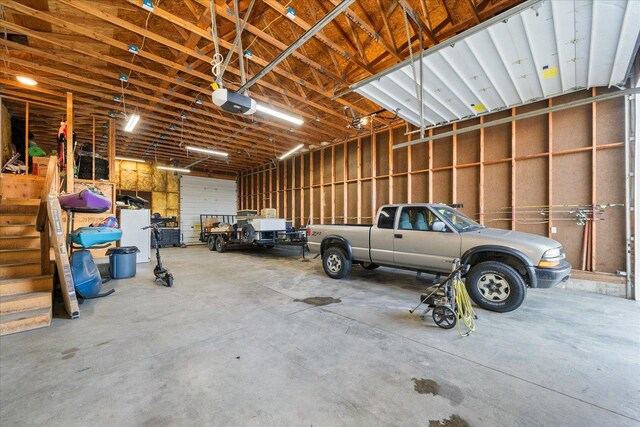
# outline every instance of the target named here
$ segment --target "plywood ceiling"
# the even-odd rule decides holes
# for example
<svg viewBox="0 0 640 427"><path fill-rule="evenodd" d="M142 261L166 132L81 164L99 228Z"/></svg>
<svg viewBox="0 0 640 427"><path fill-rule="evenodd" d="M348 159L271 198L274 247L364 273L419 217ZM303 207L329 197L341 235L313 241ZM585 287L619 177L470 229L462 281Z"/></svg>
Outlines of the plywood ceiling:
<svg viewBox="0 0 640 427"><path fill-rule="evenodd" d="M426 46L433 46L517 4L523 0L356 0L346 11L250 89L251 96L260 102L302 117L306 123L298 127L265 115L241 116L226 113L211 103L211 59L214 53L208 0L154 0L154 12L142 8L143 0L0 0L0 28L4 33L0 43L0 93L19 116L21 111L16 100L32 101L31 122L34 130L56 128L63 114L64 92L74 92L78 140L90 140L94 117L98 147L102 141L109 112L116 112L117 155L150 158L183 166L203 159L196 167L206 171L234 173L271 160L300 143L310 146L340 141L371 129L358 130L351 125L353 118L368 115L381 108L355 92L336 98L335 93L410 57L404 15L405 10L411 15L409 33L414 53L418 45L418 31L422 31ZM248 77L254 75L328 12L339 0L312 0L296 1L256 0L242 36L243 48L252 50L253 58L245 61ZM221 53L226 56L235 36L234 2L217 0L215 4ZM185 151L186 144L230 152L228 160L217 160ZM224 76L225 86L232 89L240 86L240 66L235 53ZM141 115L141 122L133 133L124 133L124 109L129 113L136 111ZM24 87L15 80L16 75L31 76L40 83L34 88ZM378 128L391 124L391 118L375 118L373 126ZM241 0L239 16L243 20L251 1ZM294 7L297 17L293 21L285 17L287 7ZM130 44L139 47L137 55L129 51ZM126 84L120 81L121 74L128 76Z"/></svg>

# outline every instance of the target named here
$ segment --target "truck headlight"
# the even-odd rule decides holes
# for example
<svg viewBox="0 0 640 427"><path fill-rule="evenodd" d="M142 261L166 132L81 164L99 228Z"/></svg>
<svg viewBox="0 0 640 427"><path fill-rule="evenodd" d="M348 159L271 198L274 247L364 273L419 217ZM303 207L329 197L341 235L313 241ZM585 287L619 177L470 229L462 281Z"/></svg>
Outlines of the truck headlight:
<svg viewBox="0 0 640 427"><path fill-rule="evenodd" d="M558 247L560 248L556 248L548 250L544 253L541 260L538 265L540 267L544 267L549 268L554 267L559 265L561 260L564 259L563 247Z"/></svg>

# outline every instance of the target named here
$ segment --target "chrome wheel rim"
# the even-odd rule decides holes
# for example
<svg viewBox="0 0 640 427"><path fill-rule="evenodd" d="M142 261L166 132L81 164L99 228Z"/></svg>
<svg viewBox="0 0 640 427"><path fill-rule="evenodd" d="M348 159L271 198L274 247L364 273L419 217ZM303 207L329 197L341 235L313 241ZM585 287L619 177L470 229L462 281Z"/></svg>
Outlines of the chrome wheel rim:
<svg viewBox="0 0 640 427"><path fill-rule="evenodd" d="M504 302L510 295L510 285L504 277L495 273L486 273L479 278L477 285L479 291L485 299L494 302Z"/></svg>
<svg viewBox="0 0 640 427"><path fill-rule="evenodd" d="M340 257L338 255L334 254L330 254L327 258L326 265L329 271L333 273L337 273L341 271L342 267L342 261Z"/></svg>

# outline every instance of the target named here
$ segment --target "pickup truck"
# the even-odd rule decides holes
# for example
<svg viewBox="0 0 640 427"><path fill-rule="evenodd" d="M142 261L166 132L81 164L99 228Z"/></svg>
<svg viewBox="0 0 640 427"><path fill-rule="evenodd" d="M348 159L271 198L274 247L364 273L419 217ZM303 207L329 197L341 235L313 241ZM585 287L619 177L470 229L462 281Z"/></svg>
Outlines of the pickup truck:
<svg viewBox="0 0 640 427"><path fill-rule="evenodd" d="M378 211L374 225L310 225L307 230L308 246L311 251L321 254L324 272L331 278L341 279L349 275L352 265L356 264L370 270L383 266L405 269L433 274L449 274L455 259L471 266L465 278L466 287L473 301L480 307L497 312L508 312L520 307L525 297L527 288L549 288L569 279L572 266L566 261L562 245L557 241L533 234L485 227L449 206L442 204L403 204L382 206Z"/></svg>

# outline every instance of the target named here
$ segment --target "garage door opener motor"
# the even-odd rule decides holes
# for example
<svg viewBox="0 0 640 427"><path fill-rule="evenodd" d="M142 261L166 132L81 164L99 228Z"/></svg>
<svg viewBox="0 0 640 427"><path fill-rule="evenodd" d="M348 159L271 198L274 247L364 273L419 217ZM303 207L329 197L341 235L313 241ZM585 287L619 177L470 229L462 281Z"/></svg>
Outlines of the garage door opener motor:
<svg viewBox="0 0 640 427"><path fill-rule="evenodd" d="M467 336L475 330L475 321L478 317L472 307L471 302L464 283L461 277L468 272L470 266L466 264L461 264L459 259L455 259L453 266L453 270L442 283L431 288L429 288L430 292L421 295L419 304L408 312L413 313L423 304L428 307L421 314L422 318L426 317L431 310L432 317L437 326L446 329L451 329L457 325L460 336ZM461 324L465 325L467 330L463 332Z"/></svg>

